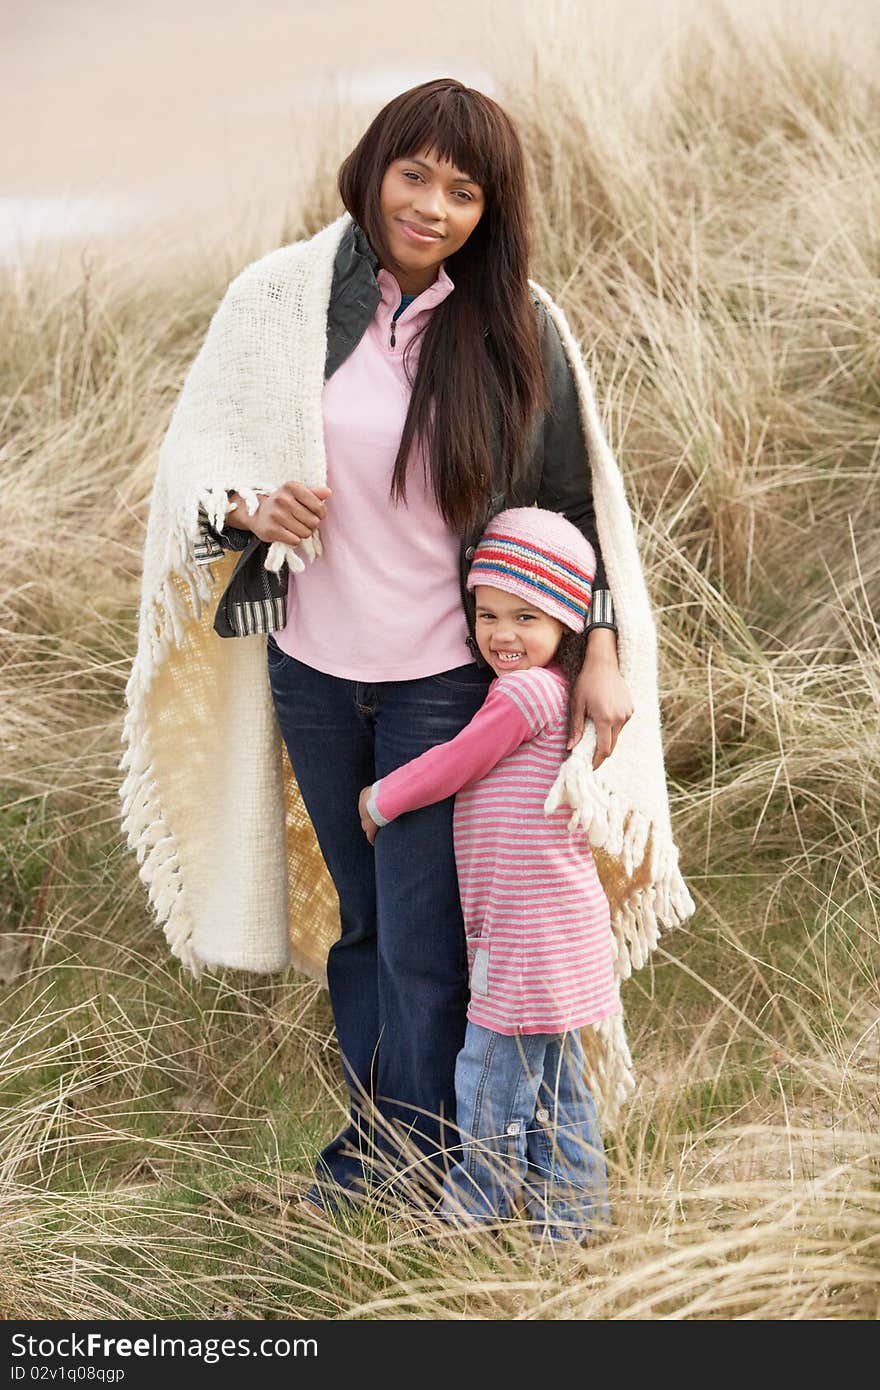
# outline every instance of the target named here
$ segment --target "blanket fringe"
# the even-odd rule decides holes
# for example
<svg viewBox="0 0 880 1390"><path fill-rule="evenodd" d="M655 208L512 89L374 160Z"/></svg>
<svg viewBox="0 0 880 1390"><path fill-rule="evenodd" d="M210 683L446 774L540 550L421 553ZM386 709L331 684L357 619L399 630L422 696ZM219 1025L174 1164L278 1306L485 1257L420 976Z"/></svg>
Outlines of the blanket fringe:
<svg viewBox="0 0 880 1390"><path fill-rule="evenodd" d="M182 524L165 539L165 579L142 615L138 649L126 687L127 711L122 730L123 753L118 765L125 775L120 788L122 826L130 849L135 853L142 881L172 954L200 980L204 968L192 945L193 922L187 907L175 842L169 833L154 776L145 704L155 673L161 668L172 646L182 647L191 616L197 620L213 595L214 583L209 566L195 566L192 548L198 537L198 513L201 506L214 529L223 529L232 507L225 487L200 491ZM295 549L280 544L270 547L266 568L280 568L284 562L296 573L323 551L318 533ZM243 498L251 515L257 507L262 489L233 481L228 485Z"/></svg>
<svg viewBox="0 0 880 1390"><path fill-rule="evenodd" d="M632 880L649 850L649 885L636 888L619 903L611 918L617 974L622 981L630 977L633 970L642 968L658 943L660 932L680 925L694 912L694 904L679 870L679 851L668 834L642 813L624 804L614 792L604 787L591 768L596 736L588 726L580 745L562 767L545 802L545 814L551 814L565 804L573 808L568 827L572 832L580 828L586 835L591 846L622 862L627 879Z"/></svg>
<svg viewBox="0 0 880 1390"><path fill-rule="evenodd" d="M323 553L320 531L316 530L310 538L306 538L296 547L274 541L268 548L264 563L266 569L278 574L286 563L291 573L301 573L307 564ZM197 498L196 506L188 521L186 534L189 541L196 539L199 505L203 509L211 526L216 530L222 530L231 511L237 504L231 503L226 490L214 488L201 491ZM237 492L245 502L249 516L253 515L267 489L256 488L245 482L231 482L230 490Z"/></svg>
<svg viewBox="0 0 880 1390"><path fill-rule="evenodd" d="M119 789L122 828L139 864L139 873L172 955L199 980L204 967L192 947L192 921L187 909L176 844L167 827L155 778L145 704L153 678L167 657L172 645L182 646L190 611L198 619L202 602L210 598L213 584L206 570L190 563L188 528L184 528L168 542L170 566L167 577L142 619L139 649L126 686L127 710L122 732L123 752L118 765L125 775ZM224 491L221 502L214 496L209 516L217 516L219 506L229 503ZM182 591L173 580L184 583Z"/></svg>

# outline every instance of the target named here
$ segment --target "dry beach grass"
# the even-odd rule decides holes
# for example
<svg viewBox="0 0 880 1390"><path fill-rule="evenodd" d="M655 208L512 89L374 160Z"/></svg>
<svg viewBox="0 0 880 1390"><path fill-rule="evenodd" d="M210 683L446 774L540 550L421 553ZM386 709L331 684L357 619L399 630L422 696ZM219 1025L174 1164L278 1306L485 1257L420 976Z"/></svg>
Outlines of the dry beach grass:
<svg viewBox="0 0 880 1390"><path fill-rule="evenodd" d="M297 1217L293 1204L340 1106L327 1001L310 982L225 975L194 986L166 955L117 827L120 709L133 643L140 553L155 450L185 371L227 280L246 259L334 214L334 147L318 150L309 194L260 229L223 228L214 245L116 247L4 272L0 289L0 491L5 511L0 594L0 693L3 705L0 1116L0 1311L14 1317L710 1318L875 1318L880 1306L880 1041L878 990L880 476L880 329L875 306L880 258L880 98L845 46L750 28L713 13L661 66L639 105L596 63L564 61L565 39L526 56L498 94L522 124L535 188L536 276L561 301L589 357L634 507L660 631L666 736L674 815L697 914L624 989L640 1091L609 1145L615 1228L593 1249L539 1249L519 1223L475 1239L369 1207L325 1229Z"/></svg>

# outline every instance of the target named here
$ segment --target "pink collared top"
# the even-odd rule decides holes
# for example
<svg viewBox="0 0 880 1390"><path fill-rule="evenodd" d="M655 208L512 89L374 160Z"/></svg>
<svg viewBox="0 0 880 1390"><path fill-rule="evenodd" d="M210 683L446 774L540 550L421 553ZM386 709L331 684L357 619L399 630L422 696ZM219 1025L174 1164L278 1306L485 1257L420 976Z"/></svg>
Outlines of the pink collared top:
<svg viewBox="0 0 880 1390"><path fill-rule="evenodd" d="M370 682L420 678L471 662L458 579L459 539L442 518L425 475L422 453L417 445L408 463L406 504L390 500L390 483L410 398L410 377L416 372L421 331L433 309L453 291L454 285L442 266L435 281L406 308L391 328L402 294L395 278L383 269L376 275L382 299L358 346L323 386L323 412L328 486L333 490L320 531L324 554L289 580L287 625L273 636L287 654L325 673L344 678Z"/></svg>

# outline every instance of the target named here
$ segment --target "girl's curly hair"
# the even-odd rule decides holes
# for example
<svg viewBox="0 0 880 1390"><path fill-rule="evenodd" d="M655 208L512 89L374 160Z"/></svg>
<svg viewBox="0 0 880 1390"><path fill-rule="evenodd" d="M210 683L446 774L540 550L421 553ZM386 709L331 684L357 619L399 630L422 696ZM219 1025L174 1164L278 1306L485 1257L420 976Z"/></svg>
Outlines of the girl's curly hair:
<svg viewBox="0 0 880 1390"><path fill-rule="evenodd" d="M561 638L554 658L562 670L568 684L568 699L566 733L567 738L571 736L574 713L574 686L585 660L587 644L587 631L577 633L566 627Z"/></svg>

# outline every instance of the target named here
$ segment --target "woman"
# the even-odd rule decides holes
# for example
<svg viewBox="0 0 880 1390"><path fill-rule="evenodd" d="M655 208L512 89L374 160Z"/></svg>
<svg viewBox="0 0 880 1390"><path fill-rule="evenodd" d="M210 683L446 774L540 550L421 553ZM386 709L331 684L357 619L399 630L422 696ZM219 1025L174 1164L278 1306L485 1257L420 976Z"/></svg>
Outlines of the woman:
<svg viewBox="0 0 880 1390"><path fill-rule="evenodd" d="M559 311L528 280L528 213L522 149L509 117L492 100L449 79L404 92L380 112L341 168L338 188L349 215L310 240L257 261L231 286L190 374L163 448L148 532L139 658L129 688L130 773L123 793L129 837L145 851L145 879L172 945L185 961L277 969L278 945L255 944L250 904L277 921L279 905L254 901L277 829L258 831L260 809L279 802L252 665L210 655L208 728L256 722L255 743L234 746L247 796L212 819L227 843L233 816L242 831L224 863L228 884L221 902L204 860L218 861L218 846L189 822L182 808L192 788L167 739L168 708L156 709L156 673L169 668L169 626L178 652L207 651L204 625L196 639L174 576L187 577L195 599L210 592L180 545L180 517L190 537L198 525L195 562L213 564L227 547L242 552L215 611L214 632L239 639L267 633L271 701L300 792L339 898L341 935L328 954L327 978L351 1102L351 1123L320 1155L321 1198L330 1206L369 1183L375 1144L392 1167L403 1165L404 1143L443 1166L454 1136L454 1063L466 1026L466 959L452 845L451 799L405 818L371 849L361 834L356 802L360 788L461 730L481 705L492 673L478 661L465 578L474 545L490 517L508 506L537 505L564 513L593 544L598 562L586 659L576 687L578 753L553 790L587 820L584 718L596 728L593 769L610 755L633 704L618 664L614 612L601 561L609 538L627 610L637 705L645 706L630 786L610 793L607 847L624 868L617 924L645 952L660 923L680 921L690 908L669 832L659 739L653 631L620 480L603 440L582 364ZM626 1042L617 1038L616 1100L628 1090ZM590 466L604 487L597 534ZM213 911L227 919L226 941L209 926ZM174 701L192 699L173 678Z"/></svg>

